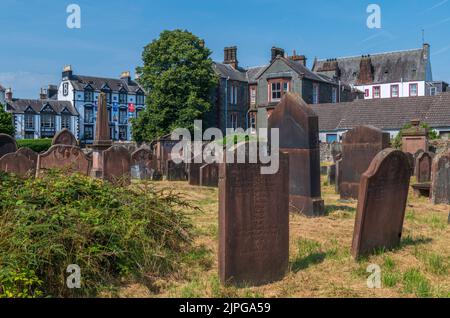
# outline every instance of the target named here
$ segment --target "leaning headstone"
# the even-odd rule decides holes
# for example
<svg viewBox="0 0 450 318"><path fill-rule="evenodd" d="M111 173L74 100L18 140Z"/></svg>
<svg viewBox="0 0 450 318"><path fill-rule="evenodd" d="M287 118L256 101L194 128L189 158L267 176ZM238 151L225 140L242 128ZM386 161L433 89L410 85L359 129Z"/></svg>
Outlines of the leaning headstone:
<svg viewBox="0 0 450 318"><path fill-rule="evenodd" d="M219 274L222 284L249 285L260 285L281 279L287 270L289 258L289 160L286 154L280 152L279 171L275 174L261 174L262 163L250 163L247 150L246 163L219 163ZM237 147L244 147L249 144L243 143Z"/></svg>
<svg viewBox="0 0 450 318"><path fill-rule="evenodd" d="M92 162L83 152L79 147L66 145L53 145L49 150L43 153L38 155L37 170L37 177L43 173L47 170L52 169L66 169L71 172L79 173L85 175L89 175L92 164Z"/></svg>
<svg viewBox="0 0 450 318"><path fill-rule="evenodd" d="M362 174L366 171L374 157L382 150L389 147L390 141L390 137L389 133L383 133L380 129L370 126L358 126L349 131L344 134L342 146L343 147L342 162L342 174L339 187L341 199L357 199L360 179Z"/></svg>
<svg viewBox="0 0 450 318"><path fill-rule="evenodd" d="M431 199L433 204L450 204L450 153L441 153L434 158L432 165L432 172Z"/></svg>
<svg viewBox="0 0 450 318"><path fill-rule="evenodd" d="M209 187L217 187L218 185L219 171L219 164L215 163L209 163L211 164L206 164L201 167L200 170L200 186Z"/></svg>
<svg viewBox="0 0 450 318"><path fill-rule="evenodd" d="M415 167L415 175L418 183L428 182L431 181L431 175L432 157L431 153L425 152L421 152L418 156L416 160Z"/></svg>
<svg viewBox="0 0 450 318"><path fill-rule="evenodd" d="M166 161L166 177L168 181L186 181L187 179L187 175L185 165L183 162L178 164L171 160Z"/></svg>
<svg viewBox="0 0 450 318"><path fill-rule="evenodd" d="M5 155L9 153L13 153L17 151L17 144L14 138L6 134L0 133L0 158Z"/></svg>
<svg viewBox="0 0 450 318"><path fill-rule="evenodd" d="M23 147L19 149L18 149L16 153L19 153L23 155L33 162L36 167L38 157L38 153L27 147Z"/></svg>
<svg viewBox="0 0 450 318"><path fill-rule="evenodd" d="M292 93L288 93L283 96L281 101L276 107L269 118L269 129L279 128L279 141L280 151L288 153L289 157L289 181L289 198L291 206L294 210L302 213L307 216L319 216L324 214L324 202L321 197L321 189L320 185L321 181L319 136L318 123L318 116L314 113L313 109L304 102L299 96Z"/></svg>
<svg viewBox="0 0 450 318"><path fill-rule="evenodd" d="M59 144L64 145L68 145L77 146L77 140L75 136L73 135L71 131L66 128L64 128L55 135L52 141L52 145L57 145Z"/></svg>
<svg viewBox="0 0 450 318"><path fill-rule="evenodd" d="M412 176L414 175L414 171L415 165L414 155L408 152L405 152L406 157L407 156L410 167L411 175Z"/></svg>
<svg viewBox="0 0 450 318"><path fill-rule="evenodd" d="M328 185L334 185L336 182L336 164L333 164L327 167L327 181Z"/></svg>
<svg viewBox="0 0 450 318"><path fill-rule="evenodd" d="M152 178L153 169L152 166L152 153L149 149L145 148L139 148L131 154L131 174L132 178L143 180L147 180Z"/></svg>
<svg viewBox="0 0 450 318"><path fill-rule="evenodd" d="M9 153L5 155L0 158L0 171L17 175L23 177L29 177L33 176L34 172L36 166L34 162L30 160L22 154L15 152L17 153Z"/></svg>
<svg viewBox="0 0 450 318"><path fill-rule="evenodd" d="M402 151L391 149L385 149L378 154L373 160L366 172L361 176L361 183L359 189L358 205L352 244L352 256L356 258L372 253L374 250L383 248L390 249L399 245L402 233L403 224L410 180L410 171L407 157Z"/></svg>
<svg viewBox="0 0 450 318"><path fill-rule="evenodd" d="M115 184L122 185L126 185L130 184L130 175L131 155L125 147L117 145L113 145L113 146L104 151L102 155L103 157L103 179Z"/></svg>

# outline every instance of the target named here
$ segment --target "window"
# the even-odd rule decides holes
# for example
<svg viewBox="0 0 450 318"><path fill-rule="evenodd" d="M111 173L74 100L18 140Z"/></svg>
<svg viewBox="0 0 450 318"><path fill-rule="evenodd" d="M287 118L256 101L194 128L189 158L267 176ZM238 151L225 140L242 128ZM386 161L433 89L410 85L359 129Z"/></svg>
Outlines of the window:
<svg viewBox="0 0 450 318"><path fill-rule="evenodd" d="M127 94L125 93L120 93L119 96L119 104L127 104Z"/></svg>
<svg viewBox="0 0 450 318"><path fill-rule="evenodd" d="M112 100L112 93L108 92L104 93L106 94L106 98L107 104L110 104Z"/></svg>
<svg viewBox="0 0 450 318"><path fill-rule="evenodd" d="M256 103L256 87L251 87L250 92L250 101L251 105L255 105Z"/></svg>
<svg viewBox="0 0 450 318"><path fill-rule="evenodd" d="M289 82L283 82L283 93L285 93L289 91Z"/></svg>
<svg viewBox="0 0 450 318"><path fill-rule="evenodd" d="M369 89L365 89L365 97L368 98L369 96Z"/></svg>
<svg viewBox="0 0 450 318"><path fill-rule="evenodd" d="M313 104L318 104L319 102L319 84L317 83L313 83Z"/></svg>
<svg viewBox="0 0 450 318"><path fill-rule="evenodd" d="M437 94L437 88L435 87L430 87L430 96L436 96Z"/></svg>
<svg viewBox="0 0 450 318"><path fill-rule="evenodd" d="M55 133L55 116L54 114L50 114L42 113L41 116L41 136L42 138L46 138L53 137Z"/></svg>
<svg viewBox="0 0 450 318"><path fill-rule="evenodd" d="M230 104L236 105L237 103L237 101L238 87L233 85L230 88Z"/></svg>
<svg viewBox="0 0 450 318"><path fill-rule="evenodd" d="M90 124L94 123L94 117L93 108L91 107L85 107L84 116L84 122Z"/></svg>
<svg viewBox="0 0 450 318"><path fill-rule="evenodd" d="M70 122L71 118L70 115L62 115L61 118L61 129L62 129L66 128L70 130Z"/></svg>
<svg viewBox="0 0 450 318"><path fill-rule="evenodd" d="M115 137L115 127L114 125L110 125L109 128L110 137L112 140L116 140Z"/></svg>
<svg viewBox="0 0 450 318"><path fill-rule="evenodd" d="M144 105L145 101L143 100L145 99L143 94L137 94L136 97L136 104L139 105Z"/></svg>
<svg viewBox="0 0 450 318"><path fill-rule="evenodd" d="M86 125L88 126L84 126L84 139L87 140L92 140L94 139L93 126L91 125Z"/></svg>
<svg viewBox="0 0 450 318"><path fill-rule="evenodd" d="M108 115L108 121L111 122L113 121L112 114L112 110L109 106L107 109Z"/></svg>
<svg viewBox="0 0 450 318"><path fill-rule="evenodd" d="M249 114L249 126L251 130L251 132L254 132L256 129L256 113L253 112Z"/></svg>
<svg viewBox="0 0 450 318"><path fill-rule="evenodd" d="M329 145L330 144L334 142L337 142L337 134L327 134L326 137L326 141Z"/></svg>
<svg viewBox="0 0 450 318"><path fill-rule="evenodd" d="M332 103L337 103L337 89L336 87L332 87Z"/></svg>
<svg viewBox="0 0 450 318"><path fill-rule="evenodd" d="M373 98L381 98L381 87L379 86L374 86L373 89Z"/></svg>
<svg viewBox="0 0 450 318"><path fill-rule="evenodd" d="M418 96L418 84L410 84L409 86L410 94L408 95L413 96Z"/></svg>
<svg viewBox="0 0 450 318"><path fill-rule="evenodd" d="M119 126L119 140L127 140L127 126Z"/></svg>
<svg viewBox="0 0 450 318"><path fill-rule="evenodd" d="M84 101L87 102L93 102L94 100L94 92L89 90L86 90L84 94L85 96Z"/></svg>
<svg viewBox="0 0 450 318"><path fill-rule="evenodd" d="M235 129L237 129L238 125L238 118L237 114L233 113L230 116L231 123L231 127Z"/></svg>
<svg viewBox="0 0 450 318"><path fill-rule="evenodd" d="M277 101L281 99L281 82L276 82L271 84L271 100L273 101Z"/></svg>
<svg viewBox="0 0 450 318"><path fill-rule="evenodd" d="M34 130L34 114L30 114L26 113L24 117L25 125L25 130Z"/></svg>
<svg viewBox="0 0 450 318"><path fill-rule="evenodd" d="M119 125L126 125L127 123L127 109L120 109L119 112Z"/></svg>
<svg viewBox="0 0 450 318"><path fill-rule="evenodd" d="M391 97L399 97L399 85L391 85Z"/></svg>

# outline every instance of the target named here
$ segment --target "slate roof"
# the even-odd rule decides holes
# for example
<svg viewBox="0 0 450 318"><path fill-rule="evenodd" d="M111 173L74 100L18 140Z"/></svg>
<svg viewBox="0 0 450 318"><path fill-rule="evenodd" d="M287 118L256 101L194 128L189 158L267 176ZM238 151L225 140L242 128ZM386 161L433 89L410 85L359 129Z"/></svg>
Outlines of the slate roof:
<svg viewBox="0 0 450 318"><path fill-rule="evenodd" d="M424 59L424 48L410 50L384 53L372 54L370 56L374 71L374 84L381 83L400 82L403 78L403 81L422 81L426 80L426 72L428 60ZM356 84L358 77L360 66L361 56L353 57L341 57L336 59L340 72L340 80L348 84ZM316 60L312 70L318 72L328 60L323 59Z"/></svg>
<svg viewBox="0 0 450 318"><path fill-rule="evenodd" d="M14 99L14 100L6 102L8 111L9 109L14 113L24 113L29 107L38 114L46 105L50 105L55 112L59 115L65 108L72 116L78 116L78 112L76 110L73 106L71 102L67 101L59 101L50 99L46 100L24 99Z"/></svg>
<svg viewBox="0 0 450 318"><path fill-rule="evenodd" d="M247 81L246 71L241 69L236 70L231 66L232 65L215 62L213 62L213 66L214 70L217 74L223 78L228 78L235 81L247 82L248 80Z"/></svg>
<svg viewBox="0 0 450 318"><path fill-rule="evenodd" d="M89 76L79 75L72 75L70 81L76 90L84 90L87 85L90 85L95 91L99 91L103 89L107 85L113 92L117 92L123 88L130 93L136 93L139 89L143 90L136 81L132 80L122 79L106 78Z"/></svg>
<svg viewBox="0 0 450 318"><path fill-rule="evenodd" d="M257 83L257 80L256 80L259 76L265 69L267 66L266 64L265 66L253 67L249 68L247 71L247 79L250 84L255 83Z"/></svg>
<svg viewBox="0 0 450 318"><path fill-rule="evenodd" d="M346 130L351 129L359 125L371 125L383 130L397 130L414 119L419 119L433 127L450 127L450 91L436 96L407 97L401 98L370 99L366 100L361 99L346 103L330 104L318 104L312 106L319 118L319 127L320 131L329 131Z"/></svg>
<svg viewBox="0 0 450 318"><path fill-rule="evenodd" d="M6 92L4 91L6 91L4 87L1 85L0 86L0 91Z"/></svg>

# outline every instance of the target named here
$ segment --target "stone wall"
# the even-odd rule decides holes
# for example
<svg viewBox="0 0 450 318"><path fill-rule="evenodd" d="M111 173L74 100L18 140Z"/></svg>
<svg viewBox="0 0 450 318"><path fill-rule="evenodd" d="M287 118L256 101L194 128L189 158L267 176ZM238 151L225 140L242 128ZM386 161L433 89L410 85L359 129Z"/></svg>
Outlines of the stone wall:
<svg viewBox="0 0 450 318"><path fill-rule="evenodd" d="M449 150L450 148L450 140L444 139L438 139L436 140L429 140L429 145L430 151L434 152L437 154L445 152Z"/></svg>

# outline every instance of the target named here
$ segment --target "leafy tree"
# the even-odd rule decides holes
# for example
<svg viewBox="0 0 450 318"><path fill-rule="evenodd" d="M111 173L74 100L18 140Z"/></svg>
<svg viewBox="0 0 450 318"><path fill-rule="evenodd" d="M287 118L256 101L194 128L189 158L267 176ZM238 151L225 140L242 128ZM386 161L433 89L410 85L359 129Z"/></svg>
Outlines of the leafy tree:
<svg viewBox="0 0 450 318"><path fill-rule="evenodd" d="M392 146L397 149L400 149L402 146L402 140L403 132L407 129L411 128L413 124L409 123L403 126L399 133L392 141ZM439 139L439 135L438 134L434 129L430 129L429 125L425 123L420 123L420 127L428 129L428 138L431 140Z"/></svg>
<svg viewBox="0 0 450 318"><path fill-rule="evenodd" d="M213 70L211 57L211 51L204 46L204 42L188 31L179 29L171 31L163 31L158 38L145 47L142 55L143 61L143 67L137 67L137 73L139 77L139 81L148 94L146 105L146 109L139 114L139 118L133 120L133 138L139 142L152 140L170 132L176 128L184 128L193 129L194 120L201 119L207 122L213 109L211 94L213 89L217 84L217 78Z"/></svg>
<svg viewBox="0 0 450 318"><path fill-rule="evenodd" d="M13 118L12 114L9 113L4 110L4 106L0 103L0 133L4 133L9 135L14 136L15 131L13 123Z"/></svg>

